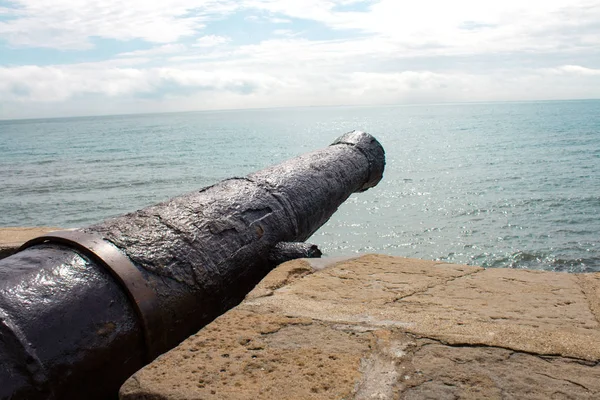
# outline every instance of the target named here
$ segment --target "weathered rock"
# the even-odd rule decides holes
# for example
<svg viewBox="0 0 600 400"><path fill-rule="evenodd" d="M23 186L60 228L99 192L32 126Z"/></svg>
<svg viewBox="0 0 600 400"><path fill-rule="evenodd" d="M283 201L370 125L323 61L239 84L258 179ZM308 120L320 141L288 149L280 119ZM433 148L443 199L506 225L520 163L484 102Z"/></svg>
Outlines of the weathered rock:
<svg viewBox="0 0 600 400"><path fill-rule="evenodd" d="M121 399L398 399L568 399L595 399L600 397L600 328L598 320L600 308L600 274L581 275L520 270L490 269L374 255L342 261L317 272L306 259L293 261L282 265L270 273L241 304L129 379L121 389Z"/></svg>
<svg viewBox="0 0 600 400"><path fill-rule="evenodd" d="M33 238L49 232L58 230L60 228L46 227L4 227L0 229L0 259L7 257L15 253L23 243Z"/></svg>

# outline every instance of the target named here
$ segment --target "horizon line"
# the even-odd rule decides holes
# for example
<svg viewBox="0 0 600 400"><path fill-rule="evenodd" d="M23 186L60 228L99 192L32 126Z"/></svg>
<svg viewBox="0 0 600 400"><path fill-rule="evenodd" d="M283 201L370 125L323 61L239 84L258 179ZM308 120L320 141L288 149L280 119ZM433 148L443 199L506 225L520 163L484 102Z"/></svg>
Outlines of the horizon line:
<svg viewBox="0 0 600 400"><path fill-rule="evenodd" d="M380 107L411 107L436 106L483 104L529 103L569 102L586 101L600 101L600 98L568 98L564 99L541 99L519 100L497 100L475 101L460 101L412 103L396 103L362 104L316 105L294 106L255 107L241 108L203 109L193 110L172 111L150 112L140 112L117 114L96 114L67 116L45 117L5 118L0 118L0 122L45 120L99 118L137 116L170 114L199 113L246 111L290 110L297 109L322 108L357 108Z"/></svg>

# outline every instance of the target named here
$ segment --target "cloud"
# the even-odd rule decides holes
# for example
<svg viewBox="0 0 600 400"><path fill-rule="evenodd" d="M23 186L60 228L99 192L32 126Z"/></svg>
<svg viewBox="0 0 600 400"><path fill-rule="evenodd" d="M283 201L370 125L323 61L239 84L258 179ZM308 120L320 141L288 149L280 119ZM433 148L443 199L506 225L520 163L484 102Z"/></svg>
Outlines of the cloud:
<svg viewBox="0 0 600 400"><path fill-rule="evenodd" d="M125 41L139 39L152 43L175 43L183 38L197 36L210 22L241 11L258 12L245 19L263 20L275 24L292 23L292 19L317 22L331 29L360 33L393 42L399 51L408 50L427 45L433 51L431 44L453 54L471 54L502 51L528 51L535 52L600 46L600 3L596 0L555 0L539 1L505 0L501 2L485 2L473 0L403 2L395 0L384 0L367 2L336 0L170 0L159 2L132 0L125 3L116 0L94 1L47 0L41 3L37 0L13 0L14 8L3 7L0 11L11 18L0 21L0 34L11 46L48 47L63 49L84 49L93 47L91 39L95 37ZM362 4L360 11L353 11L351 5ZM222 37L207 34L205 38Z"/></svg>
<svg viewBox="0 0 600 400"><path fill-rule="evenodd" d="M268 89L278 81L265 74L237 72L238 73L200 70L193 68L129 68L117 67L107 68L104 63L96 64L78 64L67 66L54 66L42 67L36 66L0 67L0 97L6 102L62 102L86 95L93 94L109 97L128 97L145 96L164 97L174 94L185 94L210 91L227 91L245 94Z"/></svg>
<svg viewBox="0 0 600 400"><path fill-rule="evenodd" d="M600 69L587 68L585 67L574 65L567 65L555 68L546 70L551 74L570 75L577 75L587 77L600 77Z"/></svg>
<svg viewBox="0 0 600 400"><path fill-rule="evenodd" d="M289 17L317 21L333 29L362 32L394 43L398 51L408 50L426 45L433 51L432 43L437 44L438 49L446 54L478 54L502 51L507 52L521 51L536 52L563 50L584 45L588 48L600 46L600 3L595 0L559 0L537 1L505 0L501 2L493 2L473 0L456 0L451 2L435 0L424 0L416 2L406 2L394 0L383 0L370 3L365 11L336 11L336 6L344 2L311 0L300 2L289 0L258 0L252 3L254 7ZM581 39L576 37L581 33L585 33Z"/></svg>
<svg viewBox="0 0 600 400"><path fill-rule="evenodd" d="M195 47L213 47L228 43L232 40L227 37L216 35L207 35L199 38L196 41L193 45Z"/></svg>
<svg viewBox="0 0 600 400"><path fill-rule="evenodd" d="M197 1L181 0L158 1L132 0L125 2L114 0L91 1L51 0L42 2L35 0L13 0L14 8L3 11L14 18L0 21L0 35L13 46L32 47L45 47L74 50L92 48L91 38L96 37L120 40L140 39L154 43L173 43L184 37L194 35L205 26L206 22L216 17L221 17L237 9L234 1L222 0L201 0Z"/></svg>
<svg viewBox="0 0 600 400"><path fill-rule="evenodd" d="M138 50L127 52L120 53L115 56L120 57L149 57L179 53L186 50L187 46L180 44L168 44L164 45L158 46L148 49L142 50Z"/></svg>
<svg viewBox="0 0 600 400"><path fill-rule="evenodd" d="M271 17L273 18L269 18L269 22L276 24L288 24L292 23L291 19L283 18Z"/></svg>
<svg viewBox="0 0 600 400"><path fill-rule="evenodd" d="M587 90L587 94L600 94L598 89L589 86L588 77L596 78L600 76L600 70L571 66L557 67L552 73L563 72L560 80L546 69L522 70L517 76L510 72L497 71L489 73L439 72L420 70L393 72L340 72L323 74L320 69L292 68L274 74L274 70L244 67L233 63L223 66L218 63L204 65L204 70L193 64L175 67L140 68L88 63L65 66L28 66L0 68L0 97L5 102L49 103L73 101L82 96L95 95L121 99L147 98L160 99L177 97L182 103L187 99L196 99L198 94L210 92L210 97L236 95L236 105L250 107L258 105L311 105L405 103L419 102L493 100L551 97L553 89L558 95L571 94L575 90Z"/></svg>
<svg viewBox="0 0 600 400"><path fill-rule="evenodd" d="M395 0L169 0L162 2L132 0L124 3L114 0L96 1L46 0L16 0L0 10L0 35L7 46L0 48L11 66L0 67L0 109L4 118L45 104L66 111L69 104L82 110L87 103L91 114L107 109L99 99L122 105L118 112L137 111L143 103L146 111L179 109L311 105L402 103L421 102L600 97L600 0L505 0L497 3L472 0L403 2ZM93 53L96 61L47 65L20 65L10 59L12 48L51 48L70 51L78 61ZM94 52L93 45L110 46L123 41L131 51L101 49L103 57Z"/></svg>

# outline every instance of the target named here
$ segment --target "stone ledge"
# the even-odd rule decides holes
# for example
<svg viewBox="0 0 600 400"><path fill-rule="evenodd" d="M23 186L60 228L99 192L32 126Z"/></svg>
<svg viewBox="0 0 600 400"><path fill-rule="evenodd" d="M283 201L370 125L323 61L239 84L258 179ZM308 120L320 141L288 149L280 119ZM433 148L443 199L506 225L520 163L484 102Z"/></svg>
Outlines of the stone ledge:
<svg viewBox="0 0 600 400"><path fill-rule="evenodd" d="M242 303L130 378L121 389L121 399L390 399L463 398L482 399L509 398L532 399L567 398L595 399L600 397L600 332L598 318L600 307L600 274L583 275L506 269L488 269L377 255L365 255L317 271L305 260L296 260L282 265L270 273Z"/></svg>
<svg viewBox="0 0 600 400"><path fill-rule="evenodd" d="M2 227L0 230L0 259L7 257L15 253L20 246L25 242L31 239L46 233L58 230L60 228L48 227Z"/></svg>

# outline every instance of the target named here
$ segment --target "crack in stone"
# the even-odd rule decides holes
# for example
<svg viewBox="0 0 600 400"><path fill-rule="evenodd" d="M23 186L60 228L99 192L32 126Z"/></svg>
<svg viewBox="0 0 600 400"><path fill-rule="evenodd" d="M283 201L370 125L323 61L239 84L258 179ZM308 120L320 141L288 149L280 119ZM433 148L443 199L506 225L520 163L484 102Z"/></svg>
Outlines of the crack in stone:
<svg viewBox="0 0 600 400"><path fill-rule="evenodd" d="M520 349L516 349L506 346L468 343L451 343L438 338L412 332L407 330L400 325L389 326L389 324L381 325L346 320L342 321L338 320L334 321L315 317L311 317L314 321L318 321L334 329L341 324L348 327L355 327L369 328L374 331L383 328L392 329L417 339L426 339L448 347L459 348L485 348L506 350L510 351L509 358L516 354L524 354L533 356L545 362L552 362L547 359L558 358L589 367L595 367L600 366L600 360L594 361L568 356L558 353L548 353L542 354L534 352L530 352ZM420 346L424 347L435 343L425 343Z"/></svg>
<svg viewBox="0 0 600 400"><path fill-rule="evenodd" d="M597 324L600 325L600 309L597 309L597 306L593 304L591 300L591 296L596 296L594 292L588 286L588 284L582 276L576 275L575 280L581 291L581 292L586 300L590 313L592 314Z"/></svg>
<svg viewBox="0 0 600 400"><path fill-rule="evenodd" d="M397 302L418 294L424 293L429 290L441 285L445 285L456 280L463 278L469 277L486 270L482 268L473 272L458 276L450 278L442 282L438 282L428 286L421 290L417 290L413 292L400 297L398 297L391 301L385 303L383 305Z"/></svg>
<svg viewBox="0 0 600 400"><path fill-rule="evenodd" d="M551 358L553 357L549 356L539 355L539 359L549 364L552 364ZM507 358L507 360L513 358L513 356L520 354L527 354L526 352L516 351L512 351Z"/></svg>
<svg viewBox="0 0 600 400"><path fill-rule="evenodd" d="M600 365L600 361L592 361L563 355L559 353L554 353L542 354L523 350L519 350L505 346L480 344L464 343L451 343L444 340L423 335L414 335L416 338L427 339L445 346L456 348L491 348L507 350L512 352L510 356L517 354L524 354L536 357L544 361L549 362L546 358L561 358L584 366L593 367ZM431 344L424 344L423 347L429 345Z"/></svg>
<svg viewBox="0 0 600 400"><path fill-rule="evenodd" d="M553 379L558 381L562 381L570 383L574 385L582 388L588 392L592 391L591 390L585 386L577 382L575 382L571 380L562 378L557 378L548 374L546 374L539 372L533 371L535 374L547 377L548 378Z"/></svg>
<svg viewBox="0 0 600 400"><path fill-rule="evenodd" d="M275 283L275 285L267 288L268 291L263 295L259 296L253 297L253 300L273 296L278 290L287 286L313 273L315 271L311 271L300 268L296 268L289 271L283 280Z"/></svg>
<svg viewBox="0 0 600 400"><path fill-rule="evenodd" d="M272 296L281 289L282 289L318 271L309 266L308 268L296 267L290 270L286 271L286 275L280 280L267 281L267 276L246 296L250 301L254 301ZM257 288L260 292L256 292ZM259 295L258 293L263 293Z"/></svg>
<svg viewBox="0 0 600 400"><path fill-rule="evenodd" d="M440 345L455 348L497 349L510 351L510 354L504 358L504 362L510 359L516 354L520 354L532 356L546 363L552 364L552 359L560 359L564 360L588 367L593 368L599 366L600 362L595 363L570 357L559 355L545 355L524 351L516 350L500 346L465 344L451 344L439 339L431 338L426 336L404 333L416 340L427 340L431 342L419 343L416 348L409 352L410 356L407 361L409 361L416 356L418 352L428 346L435 345ZM579 387L588 392L592 392L593 390L582 384L569 379L561 378L539 372L533 371L534 373L554 380L566 382ZM416 385L407 387L401 392L404 393L407 391L418 387L428 382L435 381L432 379L428 379ZM460 362L454 361L458 364L469 364L470 361ZM502 393L503 391L502 387L498 387ZM446 386L448 384L444 382Z"/></svg>

